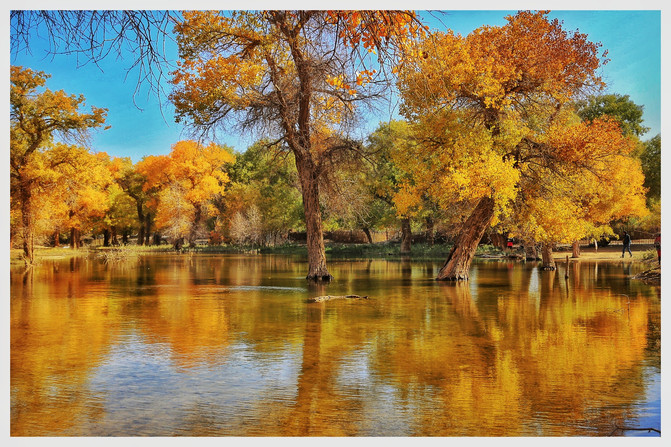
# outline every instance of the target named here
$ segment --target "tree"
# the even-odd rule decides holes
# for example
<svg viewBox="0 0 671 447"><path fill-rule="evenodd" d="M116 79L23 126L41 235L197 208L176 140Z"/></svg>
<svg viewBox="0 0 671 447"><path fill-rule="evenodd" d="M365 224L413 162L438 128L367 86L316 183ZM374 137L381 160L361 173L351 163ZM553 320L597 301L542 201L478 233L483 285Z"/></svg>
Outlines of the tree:
<svg viewBox="0 0 671 447"><path fill-rule="evenodd" d="M640 158L644 174L645 174L645 186L648 190L647 196L649 200L659 200L661 197L661 135L659 134L654 137L645 143L644 148L640 154Z"/></svg>
<svg viewBox="0 0 671 447"><path fill-rule="evenodd" d="M577 101L577 112L581 119L590 122L596 119L604 116L608 116L618 121L624 134L640 137L649 129L643 126L643 106L638 105L629 99L629 95L609 94L603 95L594 95L585 100Z"/></svg>
<svg viewBox="0 0 671 447"><path fill-rule="evenodd" d="M132 198L134 205L134 212L137 217L137 245L144 245L146 239L148 242L151 218L149 204L155 201L152 194L158 194L157 190L144 190L144 186L147 180L145 176L138 171L138 166L141 162L134 165L129 157L123 158L116 158L112 161L113 165L112 169L114 174L115 181L128 197Z"/></svg>
<svg viewBox="0 0 671 447"><path fill-rule="evenodd" d="M416 185L406 188L411 198L424 191L434 195L442 209L455 202L471 203L472 209L437 279L465 281L478 243L489 226L505 218L520 191L520 178L538 164L553 172L569 172L583 164L586 153L572 159L575 147L572 143L565 147L552 147L541 138L555 122L563 107L585 90L603 85L596 71L606 60L598 55L599 44L589 42L585 34L566 32L558 20L547 20L547 12L519 12L506 18L508 23L501 27L483 27L464 37L450 32L433 36L414 48L414 58L406 59L400 69L400 86L403 102L401 110L415 125L420 151L413 153L407 168L412 170Z"/></svg>
<svg viewBox="0 0 671 447"><path fill-rule="evenodd" d="M96 220L101 220L108 211L108 189L114 180L107 166L109 158L105 153L94 154L82 147L69 147L61 145L61 150L66 151L69 162L61 165L61 176L51 193L56 194L65 205L64 227L70 231L70 248L75 249L80 248L82 234L92 229Z"/></svg>
<svg viewBox="0 0 671 447"><path fill-rule="evenodd" d="M609 223L626 216L646 216L644 178L638 160L633 156L637 143L636 139L622 135L619 123L614 120L597 119L591 122L564 123L559 121L546 131L542 142L555 150L563 150L563 163L567 166L573 166L571 170L559 169L555 166L532 165L520 164L523 173L519 188L521 192L514 205L514 212L504 221L504 226L515 235L520 235L543 244L543 263L545 268L550 269L554 266L551 256L552 246L556 243L570 243L585 236L598 238L604 234L614 234Z"/></svg>
<svg viewBox="0 0 671 447"><path fill-rule="evenodd" d="M42 72L36 72L27 68L12 66L10 70L10 175L12 183L11 193L20 209L24 257L27 264L32 264L34 259L33 251L35 203L33 195L36 187L45 180L40 160L45 152L57 137L83 140L89 129L100 127L105 122L106 110L92 106L90 114L79 111L85 101L83 96L68 95L62 91L53 92L46 88L42 90L49 76ZM52 162L56 164L63 164L66 160L57 159Z"/></svg>
<svg viewBox="0 0 671 447"><path fill-rule="evenodd" d="M327 268L322 229L319 182L329 158L339 151L356 148L356 144L346 137L349 128L355 121L357 103L370 103L381 90L375 89L384 78L382 69L396 48L423 31L412 12L386 11L239 11L223 14L216 12L187 12L175 29L179 46L180 60L174 78L175 90L171 96L176 108L178 121L189 121L201 131L212 132L231 121L243 131L260 130L292 151L300 180L307 234L308 262L308 280L328 280L332 278Z"/></svg>
<svg viewBox="0 0 671 447"><path fill-rule="evenodd" d="M169 30L178 18L179 12L152 10L12 10L10 14L10 44L12 52L31 51L32 41L35 35L45 38L49 45L48 52L52 55L77 54L78 62L83 65L89 62L97 65L107 57L113 54L117 59L130 55L133 59L127 72L137 70L137 93L142 85L147 85L159 95L163 94L163 86L167 69L170 65L164 52L170 34Z"/></svg>
<svg viewBox="0 0 671 447"><path fill-rule="evenodd" d="M212 203L213 198L223 193L230 177L222 169L235 160L230 148L212 143L206 146L192 140L176 142L168 156L147 156L139 163L136 170L146 178L144 191L159 190L156 219L157 227L165 229L175 242L176 246L180 246L185 238L192 246L197 238L204 236L203 224L206 217L215 213L216 209Z"/></svg>
<svg viewBox="0 0 671 447"><path fill-rule="evenodd" d="M286 151L266 140L261 140L250 146L245 152L237 154L235 162L227 168L232 183L219 203L215 203L220 213L219 229L224 234L229 233L237 216L236 222L240 223L245 214L249 214L250 206L255 206L260 216L261 224L258 244L274 244L285 239L290 230L300 228L304 220L302 210L300 188L292 152ZM242 240L245 238L235 238L232 231L230 235L233 240Z"/></svg>

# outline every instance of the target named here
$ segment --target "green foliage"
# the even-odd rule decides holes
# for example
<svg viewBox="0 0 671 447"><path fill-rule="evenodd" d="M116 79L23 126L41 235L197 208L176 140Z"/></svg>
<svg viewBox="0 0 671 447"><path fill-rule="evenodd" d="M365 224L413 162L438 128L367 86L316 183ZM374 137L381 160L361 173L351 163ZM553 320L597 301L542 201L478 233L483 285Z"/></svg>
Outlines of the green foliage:
<svg viewBox="0 0 671 447"><path fill-rule="evenodd" d="M647 196L649 204L651 200L659 200L661 197L661 135L659 134L646 142L640 156L641 163L645 178L644 186L648 189Z"/></svg>
<svg viewBox="0 0 671 447"><path fill-rule="evenodd" d="M592 96L586 100L577 103L578 110L578 114L583 120L590 121L606 116L616 119L620 123L622 130L625 135L634 135L639 137L649 130L642 125L643 121L643 106L638 105L629 99L629 95L609 94L605 95L600 95Z"/></svg>
<svg viewBox="0 0 671 447"><path fill-rule="evenodd" d="M303 229L303 209L293 154L285 152L263 140L255 143L244 152L236 154L236 161L228 167L228 173L231 180L230 188L217 204L220 213L214 230L226 236L232 237L231 231L243 239L253 239L255 243L263 244L267 241L274 242L283 238L290 229ZM260 220L254 227L261 226L252 233L242 231L252 215L254 221Z"/></svg>

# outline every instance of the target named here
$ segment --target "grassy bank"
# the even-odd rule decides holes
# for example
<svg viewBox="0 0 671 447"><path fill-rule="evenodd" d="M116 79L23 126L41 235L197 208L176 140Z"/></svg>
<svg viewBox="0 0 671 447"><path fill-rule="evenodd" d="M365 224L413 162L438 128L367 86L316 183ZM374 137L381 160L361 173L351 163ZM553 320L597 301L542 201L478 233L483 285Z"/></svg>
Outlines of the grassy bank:
<svg viewBox="0 0 671 447"><path fill-rule="evenodd" d="M133 245L118 247L86 247L74 250L66 247L35 247L35 260L38 265L41 260L81 257L97 258L106 261L121 260L129 257L155 253L177 253L171 245L139 246ZM302 244L286 244L271 247L225 245L201 245L183 248L180 253L227 254L262 254L308 256L306 246ZM326 243L326 253L328 257L339 258L402 258L399 243L358 244ZM571 261L581 260L586 261L614 261L621 260L621 247L603 247L596 251L591 248L583 249L579 259L572 259L570 251L554 251L554 259L563 260L568 255ZM410 257L414 259L446 259L452 245L435 244L413 244ZM645 246L632 246L633 260L651 262L656 260L656 252ZM479 245L475 256L493 257L506 256L506 252L491 245ZM13 248L10 252L10 261L12 265L24 263L22 250ZM631 259L627 252L625 260Z"/></svg>

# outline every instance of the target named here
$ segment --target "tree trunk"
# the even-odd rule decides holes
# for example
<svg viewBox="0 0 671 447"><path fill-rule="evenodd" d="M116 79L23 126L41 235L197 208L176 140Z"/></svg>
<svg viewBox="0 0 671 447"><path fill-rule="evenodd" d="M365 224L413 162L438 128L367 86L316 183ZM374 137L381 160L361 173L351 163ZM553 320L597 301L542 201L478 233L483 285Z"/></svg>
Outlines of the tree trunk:
<svg viewBox="0 0 671 447"><path fill-rule="evenodd" d="M427 217L426 220L427 242L428 246L433 246L435 242L435 233L434 229L435 225L434 221L431 217Z"/></svg>
<svg viewBox="0 0 671 447"><path fill-rule="evenodd" d="M54 247L56 248L60 246L60 233L57 229L53 234L54 242Z"/></svg>
<svg viewBox="0 0 671 447"><path fill-rule="evenodd" d="M548 243L544 243L542 251L542 270L555 270L556 268L555 262L552 253L552 244Z"/></svg>
<svg viewBox="0 0 671 447"><path fill-rule="evenodd" d="M327 271L325 248L323 236L322 219L319 203L319 192L318 173L314 164L311 160L300 154L295 154L295 160L300 179L305 219L308 257L308 273L306 277L308 280L321 281L329 281L334 277Z"/></svg>
<svg viewBox="0 0 671 447"><path fill-rule="evenodd" d="M110 245L111 234L109 229L107 228L106 227L103 231L103 246L105 247L109 247Z"/></svg>
<svg viewBox="0 0 671 447"><path fill-rule="evenodd" d="M402 218L401 221L401 239L400 254L410 254L411 250L411 244L412 238L410 218Z"/></svg>
<svg viewBox="0 0 671 447"><path fill-rule="evenodd" d="M145 216L145 221L144 236L145 240L144 241L144 245L150 246L150 240L151 236L150 232L151 228L151 216L148 212Z"/></svg>
<svg viewBox="0 0 671 447"><path fill-rule="evenodd" d="M144 245L145 235L145 216L142 210L142 205L140 201L136 201L136 206L138 217L139 224L137 242L138 245Z"/></svg>
<svg viewBox="0 0 671 447"><path fill-rule="evenodd" d="M525 240L524 245L524 249L526 260L539 260L537 247L535 242L526 242Z"/></svg>
<svg viewBox="0 0 671 447"><path fill-rule="evenodd" d="M579 241L575 241L572 245L572 258L579 258L580 256L580 243Z"/></svg>
<svg viewBox="0 0 671 447"><path fill-rule="evenodd" d="M30 183L22 178L18 181L20 190L19 194L21 202L22 235L23 241L23 246L24 260L27 265L32 265L34 261L33 226L33 222L31 210L32 191Z"/></svg>
<svg viewBox="0 0 671 447"><path fill-rule="evenodd" d="M503 234L490 232L489 237L490 240L492 244L493 245L498 248L504 251L507 247L506 242L507 244L507 238Z"/></svg>
<svg viewBox="0 0 671 447"><path fill-rule="evenodd" d="M80 248L80 234L79 230L73 227L72 226L70 233L70 245L71 249L76 249Z"/></svg>
<svg viewBox="0 0 671 447"><path fill-rule="evenodd" d="M363 231L365 233L368 243L371 244L373 243L372 235L369 228L364 226Z"/></svg>
<svg viewBox="0 0 671 447"><path fill-rule="evenodd" d="M470 267L478 245L490 223L494 213L494 201L491 197L486 197L481 199L470 216L463 225L461 231L454 244L454 245L438 275L437 280L468 280Z"/></svg>
<svg viewBox="0 0 671 447"><path fill-rule="evenodd" d="M114 246L118 246L119 244L117 235L117 231L116 226L111 226L111 230L110 228L111 234L111 244Z"/></svg>

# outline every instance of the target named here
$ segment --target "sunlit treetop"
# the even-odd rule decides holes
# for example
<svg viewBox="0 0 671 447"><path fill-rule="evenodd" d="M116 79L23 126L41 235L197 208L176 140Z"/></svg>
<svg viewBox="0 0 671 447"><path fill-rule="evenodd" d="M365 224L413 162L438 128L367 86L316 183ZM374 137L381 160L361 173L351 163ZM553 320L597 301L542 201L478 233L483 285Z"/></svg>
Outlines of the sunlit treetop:
<svg viewBox="0 0 671 447"><path fill-rule="evenodd" d="M577 95L604 85L597 72L598 68L607 62L606 51L599 55L601 44L590 42L585 34L563 30L561 21L547 19L547 11L522 12L506 17L507 23L502 27L483 26L465 37L451 32L432 35L414 48L414 52L403 61L399 85L405 93L402 111L410 117L441 107L469 109L492 126L500 112L511 109L521 110L530 101L539 99L559 104L575 99Z"/></svg>
<svg viewBox="0 0 671 447"><path fill-rule="evenodd" d="M293 147L308 147L317 140L308 135L314 130L328 136L327 128L345 128L352 123L357 102L373 100L387 80L383 73L387 61L411 40L426 33L412 11L237 11L226 13L211 11L184 11L184 21L175 26L181 59L173 78L175 89L171 98L176 107L177 120L190 122L202 130L213 130L227 121L245 128L263 128L264 136L281 137Z"/></svg>

